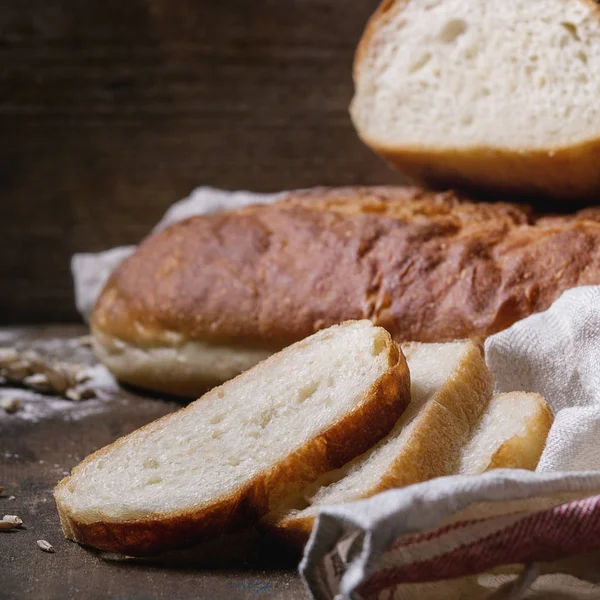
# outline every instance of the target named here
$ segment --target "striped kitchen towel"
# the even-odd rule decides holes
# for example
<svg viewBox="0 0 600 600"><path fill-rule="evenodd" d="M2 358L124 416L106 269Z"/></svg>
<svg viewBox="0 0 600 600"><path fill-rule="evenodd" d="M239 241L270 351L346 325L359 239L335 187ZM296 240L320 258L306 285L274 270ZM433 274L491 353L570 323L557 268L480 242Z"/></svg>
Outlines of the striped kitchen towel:
<svg viewBox="0 0 600 600"><path fill-rule="evenodd" d="M486 360L496 379L496 392L521 390L541 393L547 399L556 417L537 471L497 470L478 476L456 476L440 478L401 489L392 490L364 501L322 508L299 569L311 594L319 600L344 599L371 600L437 598L600 598L600 515L600 287L583 287L567 291L548 311L532 316L486 340Z"/></svg>

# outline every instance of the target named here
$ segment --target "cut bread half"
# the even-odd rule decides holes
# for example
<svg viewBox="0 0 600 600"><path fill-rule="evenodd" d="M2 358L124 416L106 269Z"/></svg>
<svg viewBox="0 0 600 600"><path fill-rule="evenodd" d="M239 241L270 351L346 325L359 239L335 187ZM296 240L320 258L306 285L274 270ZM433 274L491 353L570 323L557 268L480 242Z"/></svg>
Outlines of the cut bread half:
<svg viewBox="0 0 600 600"><path fill-rule="evenodd" d="M304 490L305 508L288 509L280 508L266 517L262 524L265 530L290 546L302 547L308 538L320 506L362 499L391 488L400 487L456 472L460 465L462 451L479 423L482 412L491 396L492 378L486 366L481 347L469 340L440 344L407 343L402 345L411 375L411 403L389 435L373 448L336 472L328 474Z"/></svg>
<svg viewBox="0 0 600 600"><path fill-rule="evenodd" d="M537 394L521 392L511 392L494 396L488 405L473 437L463 452L459 473L472 475L499 468L515 468L535 470L546 444L546 440L554 419L553 414L543 397Z"/></svg>
<svg viewBox="0 0 600 600"><path fill-rule="evenodd" d="M186 407L140 429L89 456L56 486L55 497L65 537L88 545L133 556L142 556L191 545L238 528L250 526L288 497L293 496L324 473L336 469L367 450L389 432L407 406L410 392L409 374L403 353L385 330L365 321L354 321L326 329L278 353Z"/></svg>
<svg viewBox="0 0 600 600"><path fill-rule="evenodd" d="M354 67L355 95L351 105L351 116L362 140L401 171L412 178L443 187L459 187L545 195L565 199L594 197L600 190L600 69L600 6L592 0L509 0L486 2L479 0L384 0L369 22L357 50Z"/></svg>

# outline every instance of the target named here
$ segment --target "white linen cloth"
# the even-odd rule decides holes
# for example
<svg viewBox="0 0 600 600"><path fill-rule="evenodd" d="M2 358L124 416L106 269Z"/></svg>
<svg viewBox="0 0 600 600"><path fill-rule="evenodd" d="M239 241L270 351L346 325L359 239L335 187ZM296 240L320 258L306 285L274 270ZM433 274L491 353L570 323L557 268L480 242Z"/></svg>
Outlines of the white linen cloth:
<svg viewBox="0 0 600 600"><path fill-rule="evenodd" d="M556 415L537 473L505 469L474 477L457 476L442 478L384 493L368 500L323 508L299 569L310 592L317 599L350 598L534 598L561 590L560 598L600 598L600 561L594 552L600 549L600 480L600 287L583 287L566 292L548 311L529 317L487 340L486 356L498 392L518 390L542 393ZM76 254L72 261L77 307L86 319L110 272L135 249L129 246L97 254ZM231 193L204 187L169 209L154 231L185 217L278 200L282 194ZM526 564L526 569L509 565Z"/></svg>

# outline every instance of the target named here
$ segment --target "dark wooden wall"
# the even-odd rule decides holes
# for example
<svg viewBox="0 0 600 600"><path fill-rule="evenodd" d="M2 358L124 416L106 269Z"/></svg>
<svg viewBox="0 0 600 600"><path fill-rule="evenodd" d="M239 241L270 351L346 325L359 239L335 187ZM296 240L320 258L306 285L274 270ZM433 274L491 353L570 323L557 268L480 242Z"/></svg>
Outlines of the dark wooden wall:
<svg viewBox="0 0 600 600"><path fill-rule="evenodd" d="M2 323L76 319L68 260L74 251L99 251L115 245L138 242L171 203L201 184L266 191L321 184L386 183L400 180L356 139L346 110L352 92L351 65L354 47L377 0L101 0L23 0L0 3L0 319Z"/></svg>

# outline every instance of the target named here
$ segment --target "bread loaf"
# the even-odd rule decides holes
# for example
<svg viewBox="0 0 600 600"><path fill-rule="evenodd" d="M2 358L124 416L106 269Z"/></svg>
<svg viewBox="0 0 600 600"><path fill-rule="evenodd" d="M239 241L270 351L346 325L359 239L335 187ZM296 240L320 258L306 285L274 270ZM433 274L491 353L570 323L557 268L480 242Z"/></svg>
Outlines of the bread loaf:
<svg viewBox="0 0 600 600"><path fill-rule="evenodd" d="M600 5L592 0L504 0L495 3L478 0L384 0L368 25L357 50L354 67L355 95L351 105L351 115L361 138L399 170L417 180L443 187L462 187L540 195L567 200L596 198L600 192L600 28Z"/></svg>
<svg viewBox="0 0 600 600"><path fill-rule="evenodd" d="M488 336L537 311L545 310L565 290L579 285L600 284L600 212L595 208L570 217L537 218L518 205L471 203L452 193L436 194L413 188L316 189L292 194L285 200L269 206L254 206L237 211L190 218L146 239L134 254L111 277L96 306L91 323L97 355L121 380L152 389L192 396L241 372L271 353L322 328L350 319L367 319L387 329L397 341L437 342Z"/></svg>
<svg viewBox="0 0 600 600"><path fill-rule="evenodd" d="M410 401L410 380L405 358L388 333L366 321L338 325L295 344L182 409L144 427L89 456L55 488L55 496L64 533L71 540L137 557L186 546L239 528L252 526L260 517L300 491L324 473L340 467L375 444L390 431Z"/></svg>

